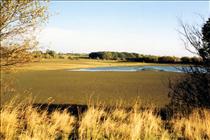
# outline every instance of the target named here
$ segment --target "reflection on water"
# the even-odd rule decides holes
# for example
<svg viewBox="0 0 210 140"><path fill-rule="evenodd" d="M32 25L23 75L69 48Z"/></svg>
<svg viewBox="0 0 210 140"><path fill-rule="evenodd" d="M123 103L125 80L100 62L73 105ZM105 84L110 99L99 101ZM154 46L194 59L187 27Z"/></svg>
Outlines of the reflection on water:
<svg viewBox="0 0 210 140"><path fill-rule="evenodd" d="M186 71L191 71L191 68L186 66L122 66L118 67L101 67L91 68L75 69L69 71L87 71L91 72L104 71L110 71L123 72L127 72L144 71L158 71L173 72L177 72L182 73Z"/></svg>

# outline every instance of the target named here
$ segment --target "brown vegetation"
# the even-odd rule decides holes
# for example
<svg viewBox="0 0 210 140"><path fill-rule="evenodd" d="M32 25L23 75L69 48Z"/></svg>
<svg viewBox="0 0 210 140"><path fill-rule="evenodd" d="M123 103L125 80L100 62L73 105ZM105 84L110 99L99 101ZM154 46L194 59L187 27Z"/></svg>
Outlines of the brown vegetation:
<svg viewBox="0 0 210 140"><path fill-rule="evenodd" d="M24 102L17 104L13 104L16 102L11 102L4 105L1 109L1 127L0 134L1 138L8 140L15 139L22 139L20 140L29 139L70 139L74 138L81 139L117 139L132 140L143 139L141 140L156 139L164 140L171 139L189 139L191 140L210 139L210 130L208 126L210 125L210 110L196 110L187 118L177 118L170 121L165 121L161 120L160 116L156 113L152 107L142 110L138 104L135 104L130 110L117 106L107 110L105 106L98 106L90 105L86 113L80 114L78 118L72 115L66 110L55 110L49 114L46 109L41 111L39 107L33 108L31 102Z"/></svg>

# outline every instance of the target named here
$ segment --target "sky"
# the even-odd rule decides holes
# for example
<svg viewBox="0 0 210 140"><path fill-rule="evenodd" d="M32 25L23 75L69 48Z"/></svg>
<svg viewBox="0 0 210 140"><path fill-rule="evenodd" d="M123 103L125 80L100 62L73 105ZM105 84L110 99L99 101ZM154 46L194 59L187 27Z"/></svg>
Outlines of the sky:
<svg viewBox="0 0 210 140"><path fill-rule="evenodd" d="M80 2L72 1L51 1L49 7L51 15L48 22L39 34L40 45L42 49L51 49L58 52L69 53L88 53L98 51L109 51L130 52L134 52L142 54L181 56L189 56L193 55L186 50L178 32L181 29L178 20L180 19L187 23L202 25L202 19L200 15L206 20L210 15L210 2L206 1L201 2L197 1L154 1L120 1L78 1Z"/></svg>

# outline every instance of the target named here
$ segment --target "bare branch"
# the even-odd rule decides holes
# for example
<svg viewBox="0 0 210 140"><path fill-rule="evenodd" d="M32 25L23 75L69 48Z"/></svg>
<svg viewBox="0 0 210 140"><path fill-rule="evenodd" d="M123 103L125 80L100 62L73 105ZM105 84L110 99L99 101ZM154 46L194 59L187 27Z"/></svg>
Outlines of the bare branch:
<svg viewBox="0 0 210 140"><path fill-rule="evenodd" d="M30 50L35 47L36 43L34 43L35 39L34 41L33 35L35 30L36 29L46 21L48 17L47 5L46 1L28 0L0 0L0 39L1 43L0 50L1 68L8 68L12 66L15 66L19 64L25 63L31 60L31 57Z"/></svg>

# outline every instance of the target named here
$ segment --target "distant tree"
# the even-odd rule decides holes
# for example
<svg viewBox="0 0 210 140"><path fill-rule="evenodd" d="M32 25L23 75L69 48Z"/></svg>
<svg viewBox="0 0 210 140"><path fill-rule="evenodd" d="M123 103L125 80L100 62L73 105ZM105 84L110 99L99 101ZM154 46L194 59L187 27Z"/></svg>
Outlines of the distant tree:
<svg viewBox="0 0 210 140"><path fill-rule="evenodd" d="M193 57L192 56L191 61L193 64L198 64L202 63L202 58L200 57Z"/></svg>
<svg viewBox="0 0 210 140"><path fill-rule="evenodd" d="M94 59L99 59L114 60L129 60L127 59L131 60L133 58L138 58L139 56L140 55L136 53L120 52L113 52L105 51L103 52L92 52L89 54L89 58Z"/></svg>
<svg viewBox="0 0 210 140"><path fill-rule="evenodd" d="M99 56L94 52L92 52L89 54L89 58L94 59L95 59Z"/></svg>
<svg viewBox="0 0 210 140"><path fill-rule="evenodd" d="M159 63L174 63L175 62L175 58L170 56L161 56L163 57L159 57L158 60Z"/></svg>
<svg viewBox="0 0 210 140"><path fill-rule="evenodd" d="M171 91L169 92L170 102L168 106L170 108L174 111L172 112L178 112L184 115L188 114L195 108L209 108L210 110L210 17L204 24L201 28L199 27L189 25L182 22L181 23L182 31L180 32L184 39L185 46L187 50L188 50L194 54L197 54L202 59L202 63L200 63L192 64L190 69L183 69L186 73L185 77L179 80L174 83L170 82L170 85Z"/></svg>
<svg viewBox="0 0 210 140"><path fill-rule="evenodd" d="M143 61L147 63L154 63L158 62L158 57L156 56L149 55L147 56L143 56Z"/></svg>
<svg viewBox="0 0 210 140"><path fill-rule="evenodd" d="M121 52L123 53L119 53L117 57L118 57L118 61L119 59L124 61L125 59L126 61L126 57L125 53Z"/></svg>
<svg viewBox="0 0 210 140"><path fill-rule="evenodd" d="M35 47L37 43L34 37L35 30L43 23L47 20L48 16L47 5L45 1L25 0L1 0L0 3L0 40L1 44L0 49L1 68L4 69L8 69L19 64L25 63L31 60L30 52L27 50L30 50Z"/></svg>
<svg viewBox="0 0 210 140"><path fill-rule="evenodd" d="M111 60L113 59L112 52L103 52L102 55L102 59Z"/></svg>
<svg viewBox="0 0 210 140"><path fill-rule="evenodd" d="M50 55L52 58L55 58L57 54L56 53L55 51L47 49L46 52L46 54Z"/></svg>
<svg viewBox="0 0 210 140"><path fill-rule="evenodd" d="M181 63L187 64L191 63L191 58L189 57L181 57Z"/></svg>

